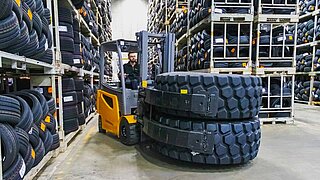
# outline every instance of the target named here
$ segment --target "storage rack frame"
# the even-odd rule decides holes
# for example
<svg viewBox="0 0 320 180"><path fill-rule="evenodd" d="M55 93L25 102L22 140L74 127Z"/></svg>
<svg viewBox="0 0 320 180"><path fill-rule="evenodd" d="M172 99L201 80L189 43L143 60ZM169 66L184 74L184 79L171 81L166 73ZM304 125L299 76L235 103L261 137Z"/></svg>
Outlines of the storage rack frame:
<svg viewBox="0 0 320 180"><path fill-rule="evenodd" d="M87 78L90 82L92 88L94 81L99 78L99 73L94 72L93 68L89 71L80 68L72 67L66 64L62 63L60 48L60 42L59 38L53 38L54 37L59 37L59 32L58 28L59 24L58 9L58 0L46 0L47 7L50 11L53 22L49 27L54 36L52 35L54 44L52 48L53 52L53 59L52 64L50 64L22 56L20 56L6 52L0 51L0 68L12 69L10 70L17 73L24 71L24 75L30 78L30 86L35 89L39 86L52 86L52 97L59 100L58 106L56 107L59 112L59 116L54 115L55 118L61 125L56 127L60 137L60 148L50 152L44 157L40 163L24 176L25 179L33 179L52 158L57 156L59 153L64 152L71 141L80 131L84 129L91 119L92 119L96 116L96 112L90 114L86 119L85 124L81 126L78 130L65 136L63 129L63 107L62 98L57 98L62 96L62 76L69 71L77 74L78 77ZM80 24L80 31L90 38L90 42L96 46L100 45L99 39L93 35L88 25L81 16L77 9L72 4L71 0L64 1L66 7L75 12ZM97 17L96 21L101 27L102 19L103 17L96 11ZM2 165L2 161L0 161L0 179L3 179ZM9 74L4 77L16 79L19 76ZM44 73L30 73L30 70L40 70ZM94 0L90 0L91 6L97 7ZM109 36L108 40L111 40L111 29L108 33ZM1 156L1 136L0 138L0 158ZM16 90L16 82L14 79L14 90ZM110 0L105 0L110 6L111 2ZM2 76L1 74L1 85L3 86ZM111 57L107 56L109 61L111 62ZM109 23L112 21L108 18ZM7 91L8 93L8 87L6 87Z"/></svg>
<svg viewBox="0 0 320 180"><path fill-rule="evenodd" d="M320 40L316 40L315 31L313 35L313 40L312 42L304 43L297 45L297 49L303 49L308 47L313 49L312 50L312 60L311 71L309 72L296 72L296 76L307 76L310 80L310 86L309 99L308 101L300 100L295 99L295 102L300 103L302 103L310 105L320 105L320 102L318 101L314 101L313 99L314 95L312 93L312 89L314 88L314 84L315 78L320 77L320 71L315 71L314 66L314 60L316 56L316 50L319 49L320 49ZM299 17L299 21L301 22L311 19L315 20L314 21L314 28L316 28L319 24L318 25L318 21L320 18L320 10L318 7L318 1L316 1L315 11L309 12L300 16Z"/></svg>
<svg viewBox="0 0 320 180"><path fill-rule="evenodd" d="M285 0L285 4L275 4L273 0L271 0L271 4L262 3L261 0L259 0L257 5L258 7L254 20L256 28L256 38L257 36L256 45L256 57L255 61L254 74L263 77L267 77L268 81L267 83L268 91L270 91L271 81L272 78L281 78L281 83L280 87L281 95L279 97L282 105L283 98L290 98L291 107L282 107L274 109L275 108L270 108L270 97L269 92L267 97L267 107L262 107L259 114L267 114L267 117L276 112L283 113L290 113L290 117L282 117L282 116L270 118L260 118L262 123L270 123L274 124L279 122L286 123L293 123L294 113L294 86L291 86L291 96L283 97L283 84L285 79L290 78L294 81L295 77L296 63L295 59L296 55L296 46L297 42L296 40L297 24L299 19L298 14L299 14L298 3L294 4L287 4L288 0ZM270 42L269 47L271 51L272 43L271 39L273 35L272 32L275 28L288 25L294 25L295 27L293 36L294 44L292 44L293 48L293 57L284 57L284 52L285 40L285 33L283 33L283 39L282 45L278 46L282 48L282 57L277 59L277 61L282 61L291 62L291 67L260 67L260 65L264 60L259 57L260 39L260 28L262 24L269 24L271 27ZM290 9L295 13L287 14L263 14L263 8L273 8L277 9L281 8L286 10ZM271 60L270 56L271 52L269 52L269 56L267 62L276 62ZM285 30L285 28L282 29Z"/></svg>

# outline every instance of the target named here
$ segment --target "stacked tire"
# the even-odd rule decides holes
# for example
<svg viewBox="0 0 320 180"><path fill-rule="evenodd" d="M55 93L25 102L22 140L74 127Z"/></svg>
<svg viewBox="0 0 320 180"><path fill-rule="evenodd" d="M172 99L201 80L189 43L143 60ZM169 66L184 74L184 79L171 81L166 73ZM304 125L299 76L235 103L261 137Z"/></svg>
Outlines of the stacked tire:
<svg viewBox="0 0 320 180"><path fill-rule="evenodd" d="M3 178L6 179L23 179L24 175L28 173L32 168L38 165L46 154L50 151L56 149L60 146L60 142L59 137L56 131L56 121L52 115L55 111L55 108L50 108L54 102L51 98L48 102L40 92L33 90L23 90L12 94L2 95L0 97L1 101L0 106L1 112L0 125L0 129L2 152Z"/></svg>
<svg viewBox="0 0 320 180"><path fill-rule="evenodd" d="M299 23L297 27L297 44L302 44L312 42L314 37L315 32L314 25L314 20L312 19L309 20L302 23Z"/></svg>
<svg viewBox="0 0 320 180"><path fill-rule="evenodd" d="M42 0L31 0L21 1L3 0L1 3L1 7L5 9L0 15L0 25L1 23L0 32L0 50L39 60L44 62L51 63L53 58L52 53L52 34L49 28L50 20L48 19L48 15L50 18L50 13L49 9L45 8Z"/></svg>
<svg viewBox="0 0 320 180"><path fill-rule="evenodd" d="M91 113L95 112L96 95L96 94L94 90L89 84L85 84L84 87L84 101L85 117L88 117Z"/></svg>
<svg viewBox="0 0 320 180"><path fill-rule="evenodd" d="M187 28L188 24L187 20L188 14L187 16L188 12L189 11L182 11L174 21L172 26L169 28L171 28L171 32L175 33L176 37L176 39L178 39L182 37L182 35L186 33L187 32Z"/></svg>
<svg viewBox="0 0 320 180"><path fill-rule="evenodd" d="M72 12L71 10L60 5L59 8L59 31L60 45L62 61L64 63L72 66L79 64L80 64L80 60L76 61L76 64L74 62L75 44L74 40L78 41L77 40L74 35L73 21L73 17Z"/></svg>
<svg viewBox="0 0 320 180"><path fill-rule="evenodd" d="M294 84L295 87L294 88L295 99L297 100L304 101L309 102L310 92L311 90L312 99L314 101L320 101L320 80L316 78L313 84L313 88L311 89L311 83L308 76L305 77L297 77L297 78Z"/></svg>
<svg viewBox="0 0 320 180"><path fill-rule="evenodd" d="M154 89L146 89L144 96L141 96L140 102L139 117L143 119L143 132L155 141L152 146L153 150L163 155L171 158L194 163L219 165L224 164L240 164L245 163L253 159L257 156L260 144L261 133L259 120L257 117L261 104L262 83L260 77L229 75L219 75L200 73L166 73L157 76Z"/></svg>
<svg viewBox="0 0 320 180"><path fill-rule="evenodd" d="M309 52L301 54L298 54L296 57L296 71L299 72L310 72L312 67L312 62L313 54Z"/></svg>
<svg viewBox="0 0 320 180"><path fill-rule="evenodd" d="M66 135L79 129L79 119L78 121L79 115L78 106L81 102L82 96L81 92L79 93L78 94L76 90L80 91L81 88L77 82L77 89L75 83L75 82L73 78L63 78L62 84L63 108L64 112L63 113L63 129Z"/></svg>
<svg viewBox="0 0 320 180"><path fill-rule="evenodd" d="M78 112L78 122L80 126L85 124L85 115L82 104L84 103L84 93L83 95L84 87L84 80L80 78L76 79L74 79L75 85L75 89L77 94L78 104L77 102Z"/></svg>

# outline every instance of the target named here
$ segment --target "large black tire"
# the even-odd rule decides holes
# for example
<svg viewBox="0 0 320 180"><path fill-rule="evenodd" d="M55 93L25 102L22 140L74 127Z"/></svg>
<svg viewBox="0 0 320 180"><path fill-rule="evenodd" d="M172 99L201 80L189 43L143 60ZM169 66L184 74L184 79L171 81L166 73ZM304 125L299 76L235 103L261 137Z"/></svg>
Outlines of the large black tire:
<svg viewBox="0 0 320 180"><path fill-rule="evenodd" d="M207 164L225 165L230 164L243 164L253 159L257 156L260 144L261 131L260 126L260 122L257 118L240 122L238 121L232 122L210 121L202 122L204 121L198 121L191 119L175 119L164 117L160 116L155 117L153 122L178 130L186 130L192 132L203 132L205 131L212 134L214 142L213 149L213 154L208 154L193 152L189 149L184 147L179 147L169 142L175 139L175 137L168 137L167 142L158 142L154 148L156 151L166 156L184 161L196 163ZM151 132L143 131L149 136L155 137L157 133L165 138L168 134L160 133L158 128ZM188 141L188 139L180 139L180 141Z"/></svg>
<svg viewBox="0 0 320 180"><path fill-rule="evenodd" d="M208 116L207 118L214 119L225 120L248 119L257 116L261 105L262 97L261 99L262 91L262 82L260 77L239 75L221 75L205 73L175 72L173 73L166 73L158 75L155 82L155 88L159 90L172 92L181 93L194 94L204 94L208 95L215 94L216 104L218 108L216 115ZM176 115L192 118L206 118L205 116L191 113L187 113L184 111L178 111L161 108L156 108L167 114Z"/></svg>
<svg viewBox="0 0 320 180"><path fill-rule="evenodd" d="M140 134L138 129L139 127L137 123L133 124L129 124L129 123L125 117L121 118L119 130L120 142L126 145L131 146L129 145L134 145L138 143L140 139Z"/></svg>
<svg viewBox="0 0 320 180"><path fill-rule="evenodd" d="M79 128L78 118L74 118L70 119L64 119L63 122L64 123L63 127L65 134L67 134L78 130Z"/></svg>

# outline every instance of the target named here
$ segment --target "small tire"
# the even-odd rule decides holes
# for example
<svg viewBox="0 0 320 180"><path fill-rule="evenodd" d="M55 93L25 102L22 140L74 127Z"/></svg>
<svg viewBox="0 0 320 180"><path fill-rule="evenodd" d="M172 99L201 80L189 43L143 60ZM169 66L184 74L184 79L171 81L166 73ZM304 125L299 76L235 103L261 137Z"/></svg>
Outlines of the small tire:
<svg viewBox="0 0 320 180"><path fill-rule="evenodd" d="M138 124L129 124L126 118L122 117L124 118L121 118L119 130L119 135L121 143L122 143L129 146L132 145L134 145L138 143L140 138L138 130Z"/></svg>

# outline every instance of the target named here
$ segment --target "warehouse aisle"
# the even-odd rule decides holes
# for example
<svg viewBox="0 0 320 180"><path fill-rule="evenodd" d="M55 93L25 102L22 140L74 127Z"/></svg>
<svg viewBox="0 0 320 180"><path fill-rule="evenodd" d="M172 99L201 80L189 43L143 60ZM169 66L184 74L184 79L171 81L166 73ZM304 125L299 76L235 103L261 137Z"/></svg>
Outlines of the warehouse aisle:
<svg viewBox="0 0 320 180"><path fill-rule="evenodd" d="M80 135L71 146L66 153L61 154L54 161L50 163L38 179L123 179L127 180L132 179L153 179L157 180L162 179L207 179L211 178L218 179L302 179L316 179L320 171L318 154L320 151L320 124L319 119L320 107L296 105L296 116L297 120L295 125L271 125L263 126L262 131L262 140L261 149L257 158L252 162L242 166L218 168L193 166L183 163L179 163L148 153L141 153L140 147L128 147L121 144L120 142L109 136L97 133L96 120L91 121L87 130Z"/></svg>

